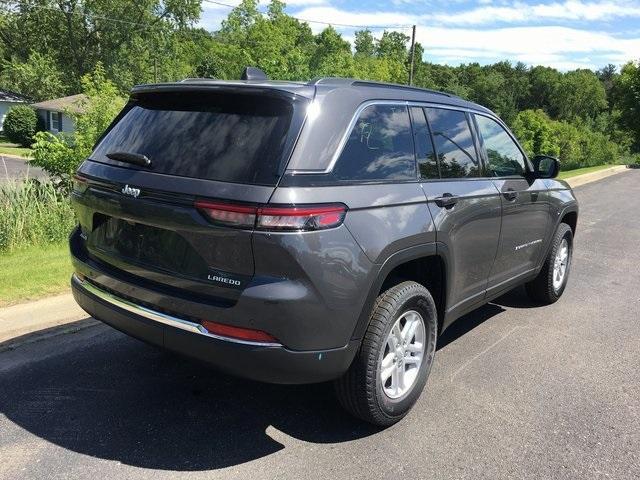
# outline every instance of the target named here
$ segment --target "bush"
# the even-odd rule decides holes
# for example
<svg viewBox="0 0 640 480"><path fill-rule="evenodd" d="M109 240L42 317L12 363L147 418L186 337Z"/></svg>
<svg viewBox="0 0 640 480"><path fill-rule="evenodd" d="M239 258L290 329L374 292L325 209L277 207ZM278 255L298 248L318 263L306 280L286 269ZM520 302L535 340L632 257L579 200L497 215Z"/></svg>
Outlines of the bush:
<svg viewBox="0 0 640 480"><path fill-rule="evenodd" d="M18 247L33 245L43 245L65 241L76 222L75 217L68 198L60 194L52 183L41 183L36 180L31 180L20 182L10 182L0 184L0 251L10 251Z"/></svg>
<svg viewBox="0 0 640 480"><path fill-rule="evenodd" d="M95 143L125 104L125 100L121 98L117 89L113 83L106 79L104 70L99 63L93 73L82 78L83 92L87 98L79 105L84 113L66 112L75 121L76 129L73 134L59 134L55 136L47 132L40 132L36 134L30 164L44 169L49 175L60 192L68 194L72 185L72 176L84 159L90 155Z"/></svg>
<svg viewBox="0 0 640 480"><path fill-rule="evenodd" d="M33 142L33 138L36 132L45 129L42 120L37 114L35 110L28 106L21 105L10 108L7 113L3 124L4 132L10 141L21 145L25 147L30 147Z"/></svg>
<svg viewBox="0 0 640 480"><path fill-rule="evenodd" d="M550 119L548 115L541 110L524 110L517 115L513 123L513 131L528 155L533 156L538 154L554 156L560 158L562 171L598 165L620 163L624 160L624 155L628 154L626 145L621 145L612 139L610 135L597 130L591 125L580 121L572 123Z"/></svg>
<svg viewBox="0 0 640 480"><path fill-rule="evenodd" d="M49 132L38 132L34 138L35 141L32 146L33 150L31 154L30 164L44 169L53 183L60 192L64 194L69 193L72 185L72 178L80 164L91 153L91 149L79 148L72 135L64 134L54 135Z"/></svg>

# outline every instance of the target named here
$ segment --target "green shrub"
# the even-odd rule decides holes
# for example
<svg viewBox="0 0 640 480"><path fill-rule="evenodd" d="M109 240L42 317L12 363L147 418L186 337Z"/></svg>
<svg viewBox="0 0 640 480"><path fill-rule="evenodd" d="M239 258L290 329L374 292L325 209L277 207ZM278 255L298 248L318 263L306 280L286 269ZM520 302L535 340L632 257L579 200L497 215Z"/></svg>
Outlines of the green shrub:
<svg viewBox="0 0 640 480"><path fill-rule="evenodd" d="M76 222L75 217L68 198L60 194L52 183L41 183L36 180L29 180L20 182L9 182L0 184L0 251L10 251L18 247L33 245L43 245L65 241Z"/></svg>
<svg viewBox="0 0 640 480"><path fill-rule="evenodd" d="M554 156L559 158L562 170L570 170L585 167L608 164L621 163L627 153L625 145L621 145L612 139L610 135L597 130L594 125L579 121L572 123L564 121L552 120L543 110L525 110L518 113L512 125L514 133L529 156L541 154Z"/></svg>
<svg viewBox="0 0 640 480"><path fill-rule="evenodd" d="M72 176L84 159L90 155L95 143L125 104L125 100L119 96L119 92L113 83L106 79L104 70L99 63L93 73L82 77L83 92L86 98L77 106L81 107L82 113L66 112L75 122L76 128L74 134L59 134L55 136L48 132L40 132L35 136L30 164L44 169L52 180L59 191L63 193L69 193L72 185Z"/></svg>
<svg viewBox="0 0 640 480"><path fill-rule="evenodd" d="M20 105L11 108L7 113L3 124L4 132L10 141L21 145L28 148L33 142L33 138L36 132L45 129L42 120L33 108L24 105Z"/></svg>

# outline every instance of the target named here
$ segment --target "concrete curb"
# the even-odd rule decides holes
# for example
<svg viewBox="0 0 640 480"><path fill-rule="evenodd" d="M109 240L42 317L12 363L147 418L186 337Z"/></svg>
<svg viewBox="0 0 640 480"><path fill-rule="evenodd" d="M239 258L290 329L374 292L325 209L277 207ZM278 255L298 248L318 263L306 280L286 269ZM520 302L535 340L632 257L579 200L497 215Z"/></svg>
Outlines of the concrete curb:
<svg viewBox="0 0 640 480"><path fill-rule="evenodd" d="M613 175L620 173L624 171L628 171L626 165L618 165L609 168L568 178L569 179L564 180L573 188L593 182L607 177Z"/></svg>
<svg viewBox="0 0 640 480"><path fill-rule="evenodd" d="M5 157L5 158L16 159L26 161L30 159L27 157L23 157L18 155L2 153L0 154L0 158Z"/></svg>
<svg viewBox="0 0 640 480"><path fill-rule="evenodd" d="M89 317L77 304L71 294L64 294L31 302L0 308L0 344L36 332L66 325Z"/></svg>
<svg viewBox="0 0 640 480"><path fill-rule="evenodd" d="M73 321L48 328L35 330L9 339L0 343L0 353L11 350L47 339L58 336L77 333L86 329L100 325L104 325L103 323L90 317L81 320Z"/></svg>

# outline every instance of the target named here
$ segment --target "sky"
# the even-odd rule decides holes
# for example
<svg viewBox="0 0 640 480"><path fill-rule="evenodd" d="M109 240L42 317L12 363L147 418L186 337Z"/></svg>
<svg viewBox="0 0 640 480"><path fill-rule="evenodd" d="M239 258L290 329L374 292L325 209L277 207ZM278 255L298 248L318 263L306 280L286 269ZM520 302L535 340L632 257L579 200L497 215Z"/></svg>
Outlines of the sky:
<svg viewBox="0 0 640 480"><path fill-rule="evenodd" d="M387 1L345 0L290 0L287 4L286 12L300 19L331 23L348 40L352 42L356 28L341 25L368 26L376 36L381 35L384 26L411 34L410 26L415 24L417 28L416 38L425 48L424 61L454 65L473 62L487 64L502 60L549 66L565 71L580 68L597 69L610 63L617 65L640 59L640 0L579 0L555 1L535 0L523 1L501 0L481 0L477 2L462 0L391 0ZM199 26L216 31L229 11L229 7L203 0L203 11ZM316 34L327 26L319 23L308 23ZM236 5L240 0L219 0L230 5ZM268 2L262 0L260 9L264 11Z"/></svg>

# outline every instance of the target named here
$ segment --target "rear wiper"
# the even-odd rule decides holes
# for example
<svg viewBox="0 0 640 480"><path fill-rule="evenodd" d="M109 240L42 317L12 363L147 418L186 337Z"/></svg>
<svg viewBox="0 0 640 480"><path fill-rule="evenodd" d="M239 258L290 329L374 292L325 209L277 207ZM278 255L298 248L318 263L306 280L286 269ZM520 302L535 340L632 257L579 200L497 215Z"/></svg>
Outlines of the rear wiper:
<svg viewBox="0 0 640 480"><path fill-rule="evenodd" d="M119 161L136 165L146 167L151 167L151 160L145 155L136 153L124 152L117 151L115 152L110 152L105 155L112 160Z"/></svg>

